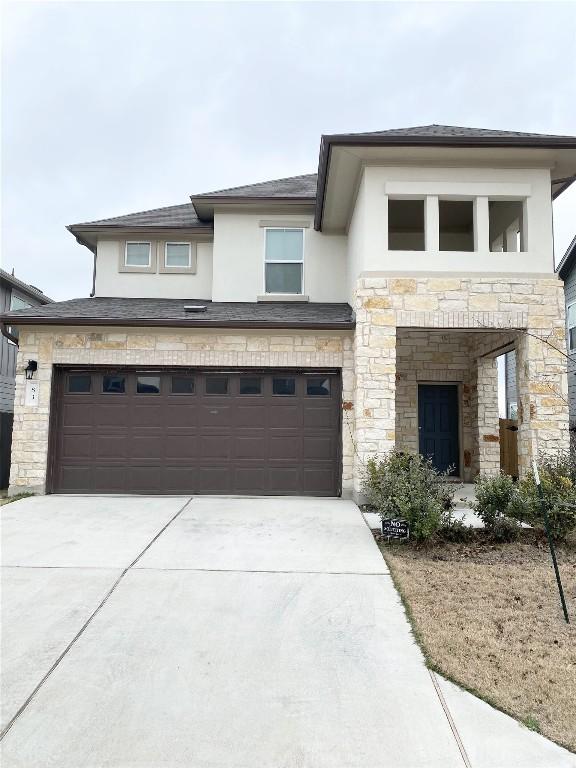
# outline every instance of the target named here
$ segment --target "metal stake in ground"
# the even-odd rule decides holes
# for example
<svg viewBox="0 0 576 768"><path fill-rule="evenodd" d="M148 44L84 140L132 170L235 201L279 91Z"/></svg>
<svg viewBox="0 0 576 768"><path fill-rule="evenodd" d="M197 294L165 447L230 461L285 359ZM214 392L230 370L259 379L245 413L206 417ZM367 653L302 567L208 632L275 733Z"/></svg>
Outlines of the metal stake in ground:
<svg viewBox="0 0 576 768"><path fill-rule="evenodd" d="M555 549L549 526L549 521L537 466L536 462L533 458L532 462L534 477L538 490L544 522L547 537L556 578L559 594L566 623L570 623L567 607L560 575L556 557Z"/></svg>

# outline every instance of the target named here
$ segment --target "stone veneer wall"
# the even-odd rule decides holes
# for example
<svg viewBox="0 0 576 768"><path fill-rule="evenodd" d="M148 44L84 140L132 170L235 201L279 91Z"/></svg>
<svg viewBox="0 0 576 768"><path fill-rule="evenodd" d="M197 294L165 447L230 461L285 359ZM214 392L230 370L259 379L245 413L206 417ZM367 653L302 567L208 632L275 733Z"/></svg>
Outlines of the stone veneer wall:
<svg viewBox="0 0 576 768"><path fill-rule="evenodd" d="M21 330L17 367L10 493L15 494L25 489L41 493L45 490L48 448L49 416L53 364L129 366L196 366L337 368L342 368L343 402L351 403L354 395L353 346L352 332L222 331L135 329L119 328L96 332L92 329L32 327ZM28 359L38 360L39 402L34 408L24 405L25 380L24 368ZM352 460L353 450L350 432L343 424L343 490L349 493L352 487Z"/></svg>
<svg viewBox="0 0 576 768"><path fill-rule="evenodd" d="M375 452L382 453L396 446L396 426L397 328L430 329L465 329L520 332L508 336L516 342L519 361L519 459L521 472L527 468L531 456L538 450L551 450L568 447L568 422L566 366L561 350L565 349L564 304L562 284L555 276L494 276L452 275L433 277L392 273L361 277L357 283L354 305L357 323L354 347L356 378L355 483L358 492L362 468L367 458ZM470 405L492 422L494 417L492 394L496 383L495 364L489 355L478 367L475 402ZM477 454L471 461L489 468L496 464L497 441L483 439L483 424L478 424ZM525 331L541 338L548 337L553 347L529 335Z"/></svg>

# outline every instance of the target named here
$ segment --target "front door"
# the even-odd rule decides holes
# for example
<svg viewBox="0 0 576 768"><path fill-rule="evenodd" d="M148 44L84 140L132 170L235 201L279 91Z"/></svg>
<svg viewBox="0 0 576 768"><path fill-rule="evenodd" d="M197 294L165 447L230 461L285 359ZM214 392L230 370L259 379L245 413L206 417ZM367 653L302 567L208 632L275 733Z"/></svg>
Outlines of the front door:
<svg viewBox="0 0 576 768"><path fill-rule="evenodd" d="M434 465L438 470L444 472L450 469L450 474L459 476L459 460L458 393L457 385L438 385L420 384L418 391L419 453L427 457L431 457Z"/></svg>

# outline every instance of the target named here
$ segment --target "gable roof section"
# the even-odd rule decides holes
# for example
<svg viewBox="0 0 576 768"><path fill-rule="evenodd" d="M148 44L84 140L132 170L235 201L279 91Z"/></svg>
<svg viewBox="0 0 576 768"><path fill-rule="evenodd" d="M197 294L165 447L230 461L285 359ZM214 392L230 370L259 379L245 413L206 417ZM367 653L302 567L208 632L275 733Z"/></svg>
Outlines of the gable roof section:
<svg viewBox="0 0 576 768"><path fill-rule="evenodd" d="M0 317L0 321L15 325L128 326L199 327L334 329L350 329L354 327L354 316L350 305L343 303L271 302L216 302L194 299L165 299L109 298L100 297L77 299L55 303L47 306L9 312ZM199 312L186 312L185 305L204 305L207 310Z"/></svg>
<svg viewBox="0 0 576 768"><path fill-rule="evenodd" d="M565 253L557 267L556 270L560 278L564 280L570 275L576 263L576 236L575 236Z"/></svg>
<svg viewBox="0 0 576 768"><path fill-rule="evenodd" d="M53 303L53 300L47 296L39 289L18 279L13 275L0 268L0 280L5 281L17 290L23 293L28 297L33 299L43 304Z"/></svg>

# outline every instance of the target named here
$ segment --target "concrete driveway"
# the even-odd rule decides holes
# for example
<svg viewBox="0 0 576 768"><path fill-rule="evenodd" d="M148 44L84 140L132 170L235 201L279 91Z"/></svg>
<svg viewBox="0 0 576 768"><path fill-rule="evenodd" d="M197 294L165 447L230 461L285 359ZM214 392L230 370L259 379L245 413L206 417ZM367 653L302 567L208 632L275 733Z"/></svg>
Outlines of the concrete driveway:
<svg viewBox="0 0 576 768"><path fill-rule="evenodd" d="M3 768L380 768L462 768L557 768L576 765L573 756L428 672L414 641L385 564L356 505L343 500L107 497L51 497L25 499L2 507L3 561L2 702Z"/></svg>

